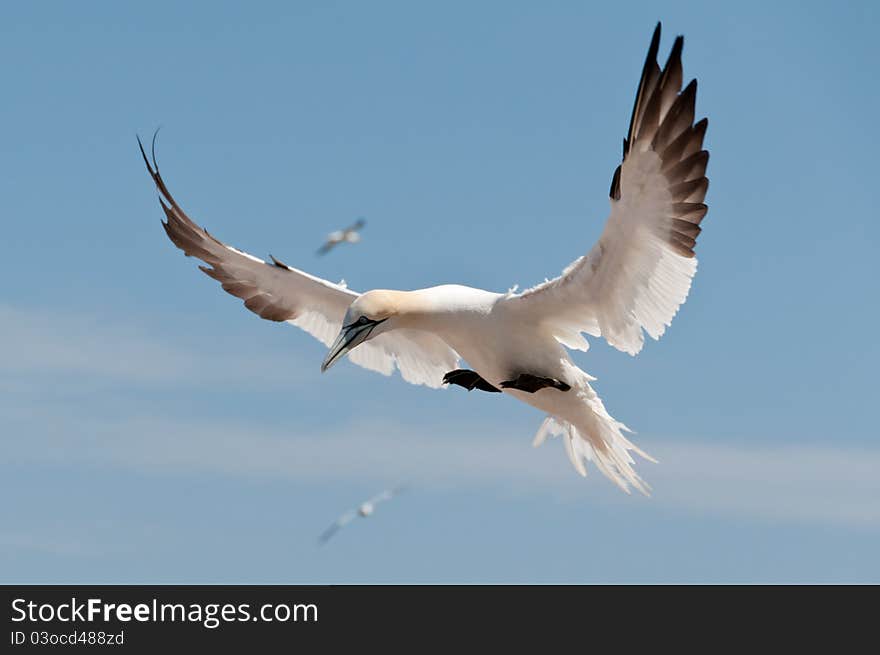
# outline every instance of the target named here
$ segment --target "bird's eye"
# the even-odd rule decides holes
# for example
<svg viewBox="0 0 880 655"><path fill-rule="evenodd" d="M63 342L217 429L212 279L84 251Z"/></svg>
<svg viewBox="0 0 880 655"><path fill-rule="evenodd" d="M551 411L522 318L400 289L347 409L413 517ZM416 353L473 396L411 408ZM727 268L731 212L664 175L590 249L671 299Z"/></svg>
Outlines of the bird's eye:
<svg viewBox="0 0 880 655"><path fill-rule="evenodd" d="M366 316L362 316L358 319L357 324L362 325L364 325L370 322L370 321Z"/></svg>

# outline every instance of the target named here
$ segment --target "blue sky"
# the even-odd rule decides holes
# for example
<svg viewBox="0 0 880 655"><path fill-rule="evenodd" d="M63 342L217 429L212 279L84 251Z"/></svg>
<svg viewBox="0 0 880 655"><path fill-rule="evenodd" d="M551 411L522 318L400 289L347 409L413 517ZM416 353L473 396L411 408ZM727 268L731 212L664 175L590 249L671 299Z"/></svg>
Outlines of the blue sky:
<svg viewBox="0 0 880 655"><path fill-rule="evenodd" d="M736 3L470 3L108 3L9 4L0 11L4 141L0 164L5 246L0 265L0 427L0 582L723 582L880 581L880 447L876 417L878 292L877 148L880 93L874 81L880 13L875 3ZM684 75L699 77L698 113L709 117L709 212L698 249L700 267L690 297L666 335L633 359L597 341L575 360L592 374L610 412L636 430L635 441L661 461L639 465L655 492L651 498L625 496L593 469L586 481L574 473L559 442L529 446L543 416L509 398L415 387L344 364L321 376L322 345L291 327L258 320L173 248L159 226L160 211L133 139L163 125L157 152L168 184L188 212L226 242L361 289L415 288L454 281L499 291L552 277L596 240L608 211L607 194L651 31L658 18L664 22L663 57L677 33L685 34ZM413 489L318 550L314 539L341 510L402 479ZM316 258L323 235L359 216L367 217L363 243Z"/></svg>

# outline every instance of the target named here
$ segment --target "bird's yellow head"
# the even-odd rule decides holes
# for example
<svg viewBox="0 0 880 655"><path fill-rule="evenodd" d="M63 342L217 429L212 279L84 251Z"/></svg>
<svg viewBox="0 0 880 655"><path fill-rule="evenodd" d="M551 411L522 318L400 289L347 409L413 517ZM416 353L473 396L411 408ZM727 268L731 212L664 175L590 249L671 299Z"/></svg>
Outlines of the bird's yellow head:
<svg viewBox="0 0 880 655"><path fill-rule="evenodd" d="M339 335L331 346L320 370L325 371L346 354L359 345L393 328L393 318L401 312L402 294L394 291L374 290L365 293L354 300L346 312Z"/></svg>

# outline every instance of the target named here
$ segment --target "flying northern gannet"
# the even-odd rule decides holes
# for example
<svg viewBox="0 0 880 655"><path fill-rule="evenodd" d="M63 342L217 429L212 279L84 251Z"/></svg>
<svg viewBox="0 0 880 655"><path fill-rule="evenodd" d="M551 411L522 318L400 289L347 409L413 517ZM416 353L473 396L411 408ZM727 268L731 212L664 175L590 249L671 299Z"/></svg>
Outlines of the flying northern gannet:
<svg viewBox="0 0 880 655"><path fill-rule="evenodd" d="M686 298L698 264L693 251L707 207L703 202L709 184L705 175L709 154L702 147L708 120L695 122L696 79L682 89L682 36L677 36L663 71L656 62L661 28L658 22L649 47L623 149L623 161L614 172L610 190L611 212L598 242L557 277L521 293L497 293L456 284L411 291L375 290L361 294L291 267L270 256L271 264L220 242L190 219L173 199L159 173L154 152L151 165L139 140L142 156L157 187L167 221L162 222L168 237L184 252L209 264L199 268L222 284L223 290L244 300L245 306L265 319L288 322L305 330L329 347L322 372L346 355L357 365L389 376L396 367L407 382L438 388L448 383L489 392L504 392L548 414L533 442L537 446L550 435L561 435L570 460L581 475L586 475L585 461L591 461L627 493L630 485L647 494L647 486L635 472L630 450L654 462L623 435L630 429L610 416L589 382L595 379L574 364L565 349L588 350L585 334L604 337L613 347L635 356L643 347L645 333L658 340ZM461 358L473 369L457 368Z"/></svg>
<svg viewBox="0 0 880 655"><path fill-rule="evenodd" d="M355 223L342 230L335 231L329 234L325 243L317 252L319 256L327 253L340 243L344 242L353 243L357 243L362 239L358 231L365 226L365 219L359 218Z"/></svg>
<svg viewBox="0 0 880 655"><path fill-rule="evenodd" d="M323 545L343 527L359 516L365 518L371 516L379 503L389 500L404 491L405 487L401 486L394 489L384 491L359 505L356 509L351 510L343 514L320 535L318 539L319 544Z"/></svg>

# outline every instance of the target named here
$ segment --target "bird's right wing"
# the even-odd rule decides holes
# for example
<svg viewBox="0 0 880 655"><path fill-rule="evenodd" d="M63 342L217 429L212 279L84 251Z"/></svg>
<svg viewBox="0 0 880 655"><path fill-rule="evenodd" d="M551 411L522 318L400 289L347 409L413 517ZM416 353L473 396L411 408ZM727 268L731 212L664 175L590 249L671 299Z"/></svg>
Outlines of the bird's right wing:
<svg viewBox="0 0 880 655"><path fill-rule="evenodd" d="M357 516L357 511L349 511L343 515L332 524L319 536L318 540L319 544L323 545L339 531L343 527L353 520Z"/></svg>
<svg viewBox="0 0 880 655"><path fill-rule="evenodd" d="M340 284L333 283L288 266L273 258L269 263L222 243L189 218L169 192L158 170L154 155L152 166L139 140L144 161L160 195L160 203L167 219L163 224L169 239L189 256L194 256L208 264L198 268L220 283L225 291L243 300L246 307L264 319L292 324L304 330L329 347L340 330L344 316L350 304L359 294ZM445 373L456 368L459 357L444 341L429 333L406 329L401 329L381 335L351 351L348 356L352 363L388 376L397 368L407 382L440 388Z"/></svg>
<svg viewBox="0 0 880 655"><path fill-rule="evenodd" d="M358 218L353 224L347 227L343 231L344 233L351 232L355 232L361 229L365 226L366 221L362 218Z"/></svg>
<svg viewBox="0 0 880 655"><path fill-rule="evenodd" d="M403 492L408 488L406 485L400 485L394 488L385 490L375 496L366 502L375 505L381 502L389 500Z"/></svg>

